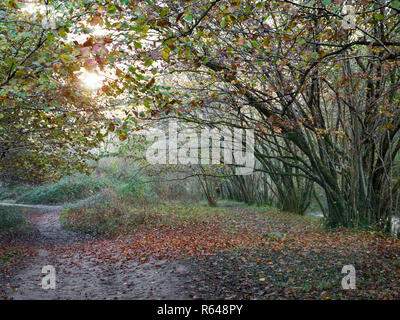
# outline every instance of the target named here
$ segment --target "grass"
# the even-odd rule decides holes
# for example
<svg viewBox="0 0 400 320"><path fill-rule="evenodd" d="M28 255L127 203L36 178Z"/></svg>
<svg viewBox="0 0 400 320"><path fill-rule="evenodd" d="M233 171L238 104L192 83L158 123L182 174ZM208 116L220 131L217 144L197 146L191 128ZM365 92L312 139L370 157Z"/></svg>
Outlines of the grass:
<svg viewBox="0 0 400 320"><path fill-rule="evenodd" d="M16 200L14 199L2 199L4 200L0 200L0 202L7 203L16 203Z"/></svg>
<svg viewBox="0 0 400 320"><path fill-rule="evenodd" d="M236 201L232 200L224 199L222 199L217 201L217 207L240 207L244 208L253 207L260 207L260 205L255 204L249 205L243 202ZM201 200L203 201L199 201L198 203L203 206L208 206L208 204L206 200Z"/></svg>

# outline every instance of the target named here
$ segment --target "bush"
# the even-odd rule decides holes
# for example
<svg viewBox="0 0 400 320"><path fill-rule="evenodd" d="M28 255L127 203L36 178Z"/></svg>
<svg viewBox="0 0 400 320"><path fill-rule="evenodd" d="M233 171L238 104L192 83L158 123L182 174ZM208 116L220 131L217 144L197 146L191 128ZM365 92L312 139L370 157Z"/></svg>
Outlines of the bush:
<svg viewBox="0 0 400 320"><path fill-rule="evenodd" d="M69 177L63 178L55 184L49 184L37 187L19 197L16 202L31 204L61 204L86 198L92 195L110 183L107 179L93 175L92 176L80 175Z"/></svg>
<svg viewBox="0 0 400 320"><path fill-rule="evenodd" d="M145 203L154 202L157 198L157 196L150 184L144 182L140 177L136 177L135 179L123 184L116 187L116 193L121 197L130 201L135 201L135 203Z"/></svg>
<svg viewBox="0 0 400 320"><path fill-rule="evenodd" d="M0 207L0 239L2 239L11 236L18 235L24 233L30 229L30 225L26 218L23 216L18 208L8 207Z"/></svg>
<svg viewBox="0 0 400 320"><path fill-rule="evenodd" d="M139 208L135 203L123 196L117 194L114 188L106 188L97 194L89 198L68 206L63 212L61 216L61 222L64 227L77 231L97 235L114 235L118 233L127 233L132 229L140 225L150 222L151 216L145 213L144 207ZM125 192L133 192L126 186L124 187Z"/></svg>
<svg viewBox="0 0 400 320"><path fill-rule="evenodd" d="M0 185L0 201L5 200L9 201L10 200L15 200L23 194L32 191L34 187L29 185L24 185L8 186Z"/></svg>

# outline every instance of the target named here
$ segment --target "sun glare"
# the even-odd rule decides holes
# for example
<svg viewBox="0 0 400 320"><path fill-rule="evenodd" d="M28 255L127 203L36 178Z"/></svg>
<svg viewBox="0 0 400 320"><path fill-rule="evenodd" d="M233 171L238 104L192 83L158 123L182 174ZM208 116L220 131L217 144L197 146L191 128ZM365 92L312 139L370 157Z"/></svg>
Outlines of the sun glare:
<svg viewBox="0 0 400 320"><path fill-rule="evenodd" d="M95 90L100 89L103 85L103 80L106 78L96 72L93 72L83 71L79 77L79 78L84 88L85 88L89 90Z"/></svg>

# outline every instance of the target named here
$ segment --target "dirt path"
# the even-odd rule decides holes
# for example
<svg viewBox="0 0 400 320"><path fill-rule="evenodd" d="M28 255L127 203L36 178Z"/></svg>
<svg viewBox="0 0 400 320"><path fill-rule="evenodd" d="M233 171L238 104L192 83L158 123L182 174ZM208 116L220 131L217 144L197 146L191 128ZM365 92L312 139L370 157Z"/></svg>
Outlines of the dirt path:
<svg viewBox="0 0 400 320"><path fill-rule="evenodd" d="M157 261L151 261L140 264L132 260L124 263L123 269L120 263L114 263L100 264L86 255L82 255L78 248L85 246L90 246L91 241L97 241L94 238L63 229L60 224L59 218L63 207L53 206L31 206L21 205L32 209L26 216L35 229L27 245L31 246L38 254L26 261L26 267L20 270L5 285L5 293L8 298L17 299L189 299L189 296L183 288L185 283L189 282L188 276L189 267L180 262L171 263L163 260ZM42 278L46 275L42 273L42 268L47 265L53 265L56 271L56 289L42 289ZM68 254L60 254L65 249L76 248L76 250L67 250Z"/></svg>

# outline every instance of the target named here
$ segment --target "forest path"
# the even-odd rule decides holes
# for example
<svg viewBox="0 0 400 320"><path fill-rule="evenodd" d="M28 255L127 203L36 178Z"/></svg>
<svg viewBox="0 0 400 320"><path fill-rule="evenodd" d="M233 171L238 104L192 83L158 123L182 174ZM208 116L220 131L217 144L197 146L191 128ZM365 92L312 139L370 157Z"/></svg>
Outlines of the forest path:
<svg viewBox="0 0 400 320"><path fill-rule="evenodd" d="M82 254L81 247L90 246L96 239L90 236L76 233L62 228L59 218L63 208L59 206L25 205L15 205L33 209L24 214L32 225L34 229L30 237L26 241L26 245L32 248L36 254L25 261L25 265L2 285L7 299L44 299L139 299L190 299L181 286L188 281L188 267L179 262L168 262L164 260L150 261L140 264L133 260L122 263L115 262L100 263L86 254ZM56 289L42 289L42 281L46 274L42 273L42 268L48 265L54 266L56 274ZM14 205L1 203L0 205Z"/></svg>

